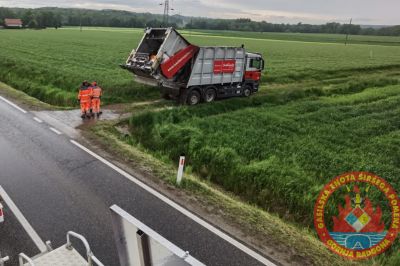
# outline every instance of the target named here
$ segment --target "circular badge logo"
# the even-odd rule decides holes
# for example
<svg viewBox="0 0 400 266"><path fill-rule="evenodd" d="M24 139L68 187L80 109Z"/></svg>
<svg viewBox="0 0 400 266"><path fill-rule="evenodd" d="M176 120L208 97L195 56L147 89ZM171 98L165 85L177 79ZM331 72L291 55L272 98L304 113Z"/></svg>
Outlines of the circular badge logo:
<svg viewBox="0 0 400 266"><path fill-rule="evenodd" d="M337 254L348 259L355 260L367 259L378 255L382 253L390 247L396 239L399 231L400 223L400 204L398 196L392 186L382 178L374 174L366 172L349 172L336 177L327 184L319 194L314 209L314 224L319 237L324 244L332 251ZM336 213L330 217L327 217L326 213ZM332 208L336 202L342 201L344 204L337 203L336 207ZM327 211L328 205L331 207L330 212ZM388 216L385 223L384 215ZM390 217L386 214L391 212ZM373 193L373 197L368 196ZM381 208L386 206L386 210ZM382 200L375 200L378 198Z"/></svg>

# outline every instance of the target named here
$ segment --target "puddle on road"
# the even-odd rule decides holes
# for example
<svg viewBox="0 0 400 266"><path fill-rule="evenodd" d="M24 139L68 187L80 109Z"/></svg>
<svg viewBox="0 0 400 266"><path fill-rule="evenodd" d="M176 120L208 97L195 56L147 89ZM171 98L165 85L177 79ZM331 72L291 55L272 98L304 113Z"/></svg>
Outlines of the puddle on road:
<svg viewBox="0 0 400 266"><path fill-rule="evenodd" d="M103 109L103 114L98 118L83 119L80 117L81 113L79 109L63 111L39 111L33 112L37 117L66 134L72 137L75 137L79 135L79 133L76 128L83 125L89 125L94 123L97 121L108 120L112 120L117 119L121 117L121 115L111 110Z"/></svg>

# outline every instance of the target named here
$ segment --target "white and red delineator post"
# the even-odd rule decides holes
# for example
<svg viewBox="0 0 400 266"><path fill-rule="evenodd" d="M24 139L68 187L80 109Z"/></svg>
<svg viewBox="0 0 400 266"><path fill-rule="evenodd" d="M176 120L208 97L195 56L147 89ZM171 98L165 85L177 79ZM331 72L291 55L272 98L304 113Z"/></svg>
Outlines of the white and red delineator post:
<svg viewBox="0 0 400 266"><path fill-rule="evenodd" d="M4 215L3 206L0 202L0 223L3 223L4 221Z"/></svg>
<svg viewBox="0 0 400 266"><path fill-rule="evenodd" d="M180 156L178 171L177 176L177 183L179 186L182 180L184 167L185 161L185 156Z"/></svg>

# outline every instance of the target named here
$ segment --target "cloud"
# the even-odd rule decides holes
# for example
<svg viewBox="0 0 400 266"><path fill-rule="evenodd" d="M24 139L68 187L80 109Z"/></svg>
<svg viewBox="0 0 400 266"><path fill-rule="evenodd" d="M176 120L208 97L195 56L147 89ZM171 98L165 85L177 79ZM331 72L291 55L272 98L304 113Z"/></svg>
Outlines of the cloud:
<svg viewBox="0 0 400 266"><path fill-rule="evenodd" d="M387 0L383 1L369 0L351 0L351 5L349 0L337 0L333 1L315 0L171 0L171 4L175 10L170 12L173 14L179 14L188 16L222 18L237 18L244 17L259 21L264 20L277 23L325 23L329 21L346 22L353 16L354 22L360 24L400 24L400 20L397 11L400 10L400 1L396 0ZM164 0L86 0L80 1L76 0L68 1L55 0L51 1L41 0L0 0L0 6L35 7L51 6L96 9L114 9L138 12L163 13L163 6L158 5Z"/></svg>

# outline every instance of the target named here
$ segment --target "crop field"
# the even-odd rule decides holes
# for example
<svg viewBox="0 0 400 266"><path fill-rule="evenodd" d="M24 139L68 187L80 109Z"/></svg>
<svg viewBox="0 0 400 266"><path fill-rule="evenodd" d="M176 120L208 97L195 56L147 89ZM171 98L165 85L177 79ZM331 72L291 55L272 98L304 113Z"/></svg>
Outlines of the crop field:
<svg viewBox="0 0 400 266"><path fill-rule="evenodd" d="M190 41L199 45L244 45L250 51L261 52L267 62L260 93L247 99L232 99L191 107L176 107L166 110L151 110L133 114L129 121L131 135L129 143L140 147L172 164L182 152L188 157L188 170L238 195L246 201L278 214L288 220L306 227L312 227L313 205L320 190L331 178L348 171L370 171L382 176L400 192L400 60L400 37L352 36L353 44L343 45L344 36L321 34L289 34L195 31L184 31L184 36ZM123 63L131 50L135 48L142 35L142 31L137 29L91 28L80 32L77 27L58 30L26 31L0 31L0 80L48 103L65 106L74 106L78 84L84 79L96 80L105 88L105 99L107 103L129 102L156 99L160 96L157 89L135 84L130 73L119 68L118 64ZM398 239L391 252L395 252L400 247ZM388 220L387 212L384 218Z"/></svg>
<svg viewBox="0 0 400 266"><path fill-rule="evenodd" d="M96 80L105 88L105 101L109 103L134 101L148 99L154 99L159 96L157 89L140 86L134 83L131 75L117 66L124 62L131 50L135 48L142 35L142 29L85 28L81 33L77 27L57 30L0 30L0 80L44 101L52 104L64 106L71 106L75 104L76 91L80 82L86 79L91 80ZM185 32L185 36L191 41L200 45L239 45L244 44L251 51L262 52L267 62L267 67L264 81L280 83L285 83L310 79L320 80L328 78L335 72L341 70L345 76L345 71L350 70L380 69L389 66L400 65L400 46L366 45L350 45L346 47L342 44L324 43L322 36L319 43L312 42L280 40L256 37L263 34L240 33L241 37L217 32L212 35L204 36L203 32ZM384 37L384 43L391 39L394 43L399 39L395 37ZM377 37L368 37L377 42ZM310 39L309 35L304 35L304 39Z"/></svg>
<svg viewBox="0 0 400 266"><path fill-rule="evenodd" d="M158 91L154 89L145 88L134 83L131 74L119 68L119 64L124 63L133 46L140 40L141 33L125 34L116 33L112 34L99 31L87 31L81 32L73 30L25 30L21 31L15 30L5 31L0 31L0 80L37 98L48 103L64 106L71 106L76 105L77 88L83 80L97 80L105 89L105 101L110 103L155 98L159 96Z"/></svg>

